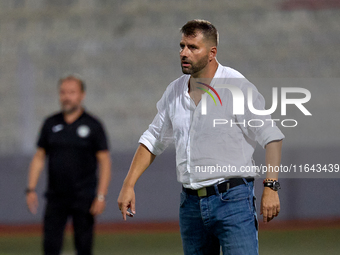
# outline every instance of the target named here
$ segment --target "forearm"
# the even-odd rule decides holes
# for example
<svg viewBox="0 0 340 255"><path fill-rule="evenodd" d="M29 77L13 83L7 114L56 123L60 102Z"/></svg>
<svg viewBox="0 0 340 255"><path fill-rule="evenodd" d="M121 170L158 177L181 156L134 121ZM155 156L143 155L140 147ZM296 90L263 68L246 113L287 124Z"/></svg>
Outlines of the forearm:
<svg viewBox="0 0 340 255"><path fill-rule="evenodd" d="M34 156L31 162L29 169L28 181L27 188L34 190L36 188L38 181L39 177L41 173L44 168L45 160L45 155L43 151L39 151L39 149L36 154Z"/></svg>
<svg viewBox="0 0 340 255"><path fill-rule="evenodd" d="M111 163L110 154L108 151L101 153L104 154L100 157L99 162L99 178L97 192L98 195L107 195L109 184L111 180Z"/></svg>
<svg viewBox="0 0 340 255"><path fill-rule="evenodd" d="M273 179L277 180L278 178L279 172L277 172L273 171L274 167L276 166L280 166L281 162L281 156L282 140L278 141L275 141L271 142L266 145L266 155L265 160L267 168L267 172L266 177L268 179Z"/></svg>
<svg viewBox="0 0 340 255"><path fill-rule="evenodd" d="M152 154L143 144L140 144L136 151L136 152L133 159L128 173L124 181L124 182L123 186L130 187L134 187L137 181L144 171L150 166L154 159L155 159L156 155Z"/></svg>

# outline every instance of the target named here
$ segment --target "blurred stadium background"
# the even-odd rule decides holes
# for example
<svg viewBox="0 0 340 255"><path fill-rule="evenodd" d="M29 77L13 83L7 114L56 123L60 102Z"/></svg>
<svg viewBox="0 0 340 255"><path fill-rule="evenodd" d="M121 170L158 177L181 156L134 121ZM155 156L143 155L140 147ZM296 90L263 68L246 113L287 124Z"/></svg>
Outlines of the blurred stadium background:
<svg viewBox="0 0 340 255"><path fill-rule="evenodd" d="M0 0L0 243L0 254L21 254L30 250L24 243L30 243L33 249L31 254L37 254L39 242L35 234L29 241L19 234L20 229L41 222L43 210L43 192L45 188L45 174L40 180L38 191L41 196L39 212L36 216L30 215L26 209L24 192L29 162L35 150L37 134L44 117L59 109L56 82L63 74L73 72L81 74L88 84L86 107L103 120L111 142L113 165L113 177L108 198L108 206L104 214L98 218L98 222L104 224L111 223L117 241L112 241L110 235L101 234L97 243L122 245L121 240L154 240L154 242L139 241L139 252L145 246L161 246L163 250L150 250L149 254L181 254L180 239L172 224L168 234L130 234L117 234L117 229L124 231L125 225L114 225L122 219L115 203L122 183L126 174L140 135L146 129L156 113L156 103L170 82L181 75L178 52L180 35L179 28L189 20L196 18L208 19L216 26L220 34L218 53L219 62L240 71L257 86L266 99L271 103L271 87L281 85L255 82L264 78L277 80L310 78L314 81L306 85L292 84L308 89L312 92L312 99L308 106L314 116L307 119L298 111L287 117L299 119L302 124L295 128L280 127L285 136L282 164L319 164L339 163L339 105L340 86L339 82L340 72L340 0L261 0L255 1L235 0L229 1L213 0L209 1L119 0ZM339 230L295 230L300 221L309 229L315 226L324 229L320 222L326 222L325 226L339 227L340 211L339 197L340 187L337 178L290 178L281 180L283 188L280 192L282 206L280 216L271 226L274 230L293 222L294 230L277 232L282 238L274 238L276 246L271 243L273 232L261 232L264 254L274 247L283 247L280 254L305 254L290 250L289 244L299 245L309 243L310 252L306 254L314 254L327 244L329 254L339 254L340 248L334 236L339 236ZM137 199L137 214L133 222L138 225L145 222L174 223L178 220L178 207L180 188L175 175L175 156L173 148L168 148L154 163L141 178L136 187ZM254 159L260 164L264 162L264 150L257 148ZM260 178L257 183L258 208L262 189ZM115 254L128 254L121 246ZM96 254L107 254L99 249ZM269 224L262 229L271 229ZM11 226L19 231L11 231Z"/></svg>

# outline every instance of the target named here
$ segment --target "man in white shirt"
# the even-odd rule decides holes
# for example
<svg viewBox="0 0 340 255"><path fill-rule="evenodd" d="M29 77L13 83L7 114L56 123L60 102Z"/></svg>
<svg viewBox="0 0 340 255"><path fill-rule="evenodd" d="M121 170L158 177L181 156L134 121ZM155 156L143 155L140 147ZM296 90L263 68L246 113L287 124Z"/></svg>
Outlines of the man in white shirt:
<svg viewBox="0 0 340 255"><path fill-rule="evenodd" d="M180 226L184 252L185 255L219 254L222 247L223 254L258 254L257 220L253 182L257 174L252 157L257 141L266 151L266 165L274 167L280 165L282 140L284 136L268 115L255 115L247 102L250 97L254 109L264 110L264 99L254 86L235 70L221 65L216 60L218 37L218 32L210 22L202 20L191 20L181 28L182 38L180 44L180 56L183 75L169 85L157 105L158 112L150 126L140 138L138 147L118 198L118 205L124 219L135 214L135 199L134 186L137 180L158 155L162 153L170 143L175 142L176 152L177 178L183 186L180 205ZM278 173L268 172L265 181L261 204L261 212L264 222L268 222L278 215L281 208L277 191L280 187L278 181ZM245 104L237 104L243 95Z"/></svg>

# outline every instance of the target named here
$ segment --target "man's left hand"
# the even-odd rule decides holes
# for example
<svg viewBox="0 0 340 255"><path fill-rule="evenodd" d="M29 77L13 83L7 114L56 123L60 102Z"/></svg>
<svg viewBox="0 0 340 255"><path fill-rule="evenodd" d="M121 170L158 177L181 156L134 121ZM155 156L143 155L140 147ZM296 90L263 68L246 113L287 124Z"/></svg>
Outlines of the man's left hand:
<svg viewBox="0 0 340 255"><path fill-rule="evenodd" d="M280 211L280 203L279 199L278 192L273 190L269 187L265 187L262 195L261 204L260 214L262 215L263 213L263 219L264 223L266 223L270 221L275 217L277 217Z"/></svg>
<svg viewBox="0 0 340 255"><path fill-rule="evenodd" d="M95 216L98 215L102 214L105 208L106 204L105 200L102 201L97 199L98 198L95 198L90 209L90 213Z"/></svg>

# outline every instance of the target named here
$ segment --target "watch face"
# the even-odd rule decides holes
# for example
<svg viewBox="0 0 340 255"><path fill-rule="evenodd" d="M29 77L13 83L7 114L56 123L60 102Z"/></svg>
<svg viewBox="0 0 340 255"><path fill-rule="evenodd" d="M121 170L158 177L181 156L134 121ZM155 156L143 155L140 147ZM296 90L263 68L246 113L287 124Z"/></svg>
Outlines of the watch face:
<svg viewBox="0 0 340 255"><path fill-rule="evenodd" d="M264 187L270 187L272 190L277 191L280 189L281 189L280 184L278 181L267 181L269 182L264 182Z"/></svg>
<svg viewBox="0 0 340 255"><path fill-rule="evenodd" d="M274 183L273 181L273 187L272 185L273 190L277 190L276 191L280 189L280 185L279 182L275 181Z"/></svg>

